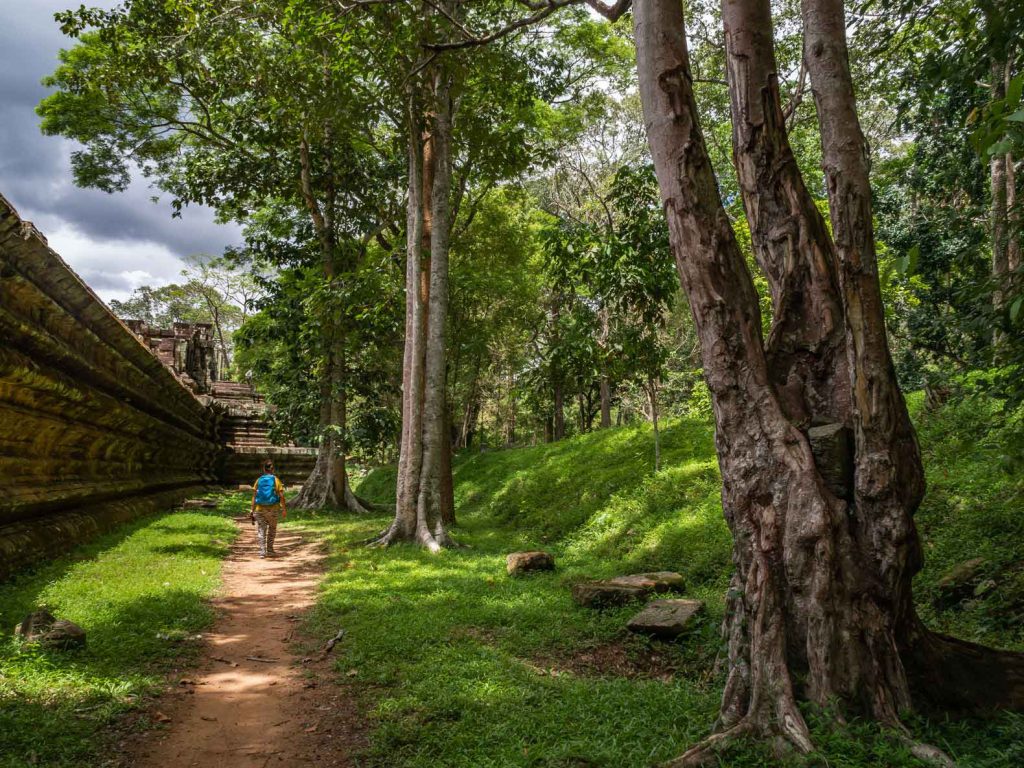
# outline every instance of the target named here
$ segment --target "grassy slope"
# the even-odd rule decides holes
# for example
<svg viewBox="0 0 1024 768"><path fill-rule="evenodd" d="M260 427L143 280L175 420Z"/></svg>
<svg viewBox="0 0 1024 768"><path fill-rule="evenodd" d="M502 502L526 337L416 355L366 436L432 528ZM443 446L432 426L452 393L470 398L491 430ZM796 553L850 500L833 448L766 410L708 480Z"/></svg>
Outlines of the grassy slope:
<svg viewBox="0 0 1024 768"><path fill-rule="evenodd" d="M314 621L325 637L341 626L349 631L338 667L368 696L379 724L365 762L377 766L644 766L669 757L705 733L712 723L721 681L711 669L720 646L717 630L729 568L729 536L721 516L718 475L709 425L683 420L665 429L665 470L652 477L650 433L644 426L611 430L551 445L465 456L455 467L460 540L471 547L433 557L413 549L367 550L357 545L386 521L317 518L325 536L334 540L335 562ZM1023 561L1021 485L1006 458L1017 433L997 429L1004 419L984 400L920 419L932 490L919 516L930 564L917 583L926 615L938 627L1001 645L1024 649L1019 617L1007 619L1004 608L1016 600L1011 564ZM574 607L567 591L575 580L654 568L672 568L687 576L689 594L706 600L709 614L689 639L677 644L650 644L621 630L630 608L598 613ZM990 768L1024 765L1024 721L1008 714L984 723L913 723L919 735L950 750L966 766ZM837 735L820 722L815 730L822 757L831 766L919 765L863 723ZM947 567L980 553L992 559L991 571L1005 585L988 597L938 615L929 606L936 582ZM662 668L675 668L675 674L631 679L614 670L582 669L570 660L612 647L639 661L655 647ZM542 546L557 554L559 571L515 581L504 576L504 555L513 549ZM393 471L376 470L361 483L360 493L382 501L393 495ZM774 764L760 747L729 756L729 766Z"/></svg>
<svg viewBox="0 0 1024 768"><path fill-rule="evenodd" d="M164 673L191 653L188 635L203 630L212 620L212 612L205 601L219 585L220 564L236 531L230 520L217 514L173 513L133 524L75 551L69 556L0 586L0 766L7 768L36 765L75 767L101 765L99 756L105 744L104 730L161 685ZM87 631L87 649L76 652L45 652L21 646L11 635L12 627L37 605L47 605L56 616L77 622Z"/></svg>
<svg viewBox="0 0 1024 768"><path fill-rule="evenodd" d="M456 463L459 539L470 547L433 557L409 546L370 551L358 545L387 521L302 513L289 520L332 541L332 565L311 628L326 638L343 626L349 633L336 653L342 677L367 703L377 726L363 763L372 766L503 766L645 766L672 756L707 732L716 711L721 681L712 668L721 646L717 631L729 569L729 536L721 517L718 476L708 424L673 422L665 432L665 471L652 476L650 434L644 427L611 430L553 445L467 456ZM168 667L188 660L189 644L179 639L206 626L212 617L204 601L212 593L234 528L223 516L177 513L137 523L0 588L0 767L99 765L106 727L158 687ZM923 612L933 626L973 639L1024 650L1024 520L1021 515L1024 411L1008 417L990 399L974 398L918 420L931 488L918 518L929 562L916 585ZM596 613L572 605L568 587L577 580L653 568L679 569L688 578L688 593L706 600L709 611L692 634L679 644L651 643L622 631L631 608ZM1024 764L1024 719L1006 714L985 722L912 723L917 734L956 755L962 768L1008 768ZM915 761L863 723L835 733L811 714L820 754L812 765L916 767ZM86 627L90 647L83 653L42 653L18 647L8 629L37 603ZM998 587L954 609L938 612L931 607L938 578L952 565L978 555L986 558L985 572ZM557 555L559 571L514 581L504 574L506 552L541 545ZM359 491L382 501L392 494L394 473L379 469L363 480ZM759 745L726 757L728 766L776 765ZM224 510L238 512L244 504L240 498L226 500Z"/></svg>

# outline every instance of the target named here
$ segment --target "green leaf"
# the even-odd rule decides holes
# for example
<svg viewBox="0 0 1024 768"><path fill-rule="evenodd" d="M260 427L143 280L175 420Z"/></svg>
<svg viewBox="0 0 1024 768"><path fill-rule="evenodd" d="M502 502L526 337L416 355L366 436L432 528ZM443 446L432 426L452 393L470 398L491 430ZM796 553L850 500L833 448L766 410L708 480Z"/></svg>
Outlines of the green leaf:
<svg viewBox="0 0 1024 768"><path fill-rule="evenodd" d="M894 261L896 272L902 276L908 276L913 274L916 270L920 255L920 245L915 245L909 249L905 256L897 257Z"/></svg>
<svg viewBox="0 0 1024 768"><path fill-rule="evenodd" d="M1008 85L1006 98L1005 100L1008 105L1015 106L1020 103L1022 92L1024 92L1024 72L1012 78Z"/></svg>
<svg viewBox="0 0 1024 768"><path fill-rule="evenodd" d="M1024 303L1024 295L1022 295L1017 297L1010 307L1009 314L1011 322L1015 322L1020 313L1021 308Z"/></svg>

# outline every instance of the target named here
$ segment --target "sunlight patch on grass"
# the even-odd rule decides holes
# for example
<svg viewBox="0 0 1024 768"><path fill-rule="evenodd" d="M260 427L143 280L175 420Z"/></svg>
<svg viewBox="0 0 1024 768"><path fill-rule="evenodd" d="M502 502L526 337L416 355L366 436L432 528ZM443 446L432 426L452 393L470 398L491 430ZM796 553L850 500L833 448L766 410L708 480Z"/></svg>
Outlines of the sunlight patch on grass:
<svg viewBox="0 0 1024 768"><path fill-rule="evenodd" d="M219 585L220 563L236 533L233 524L219 514L173 513L132 524L75 551L71 555L0 586L0 766L7 768L26 765L71 766L92 765L103 742L100 732L160 685L164 671L195 651L189 637L209 626L213 613L205 601ZM45 651L21 644L10 631L30 610L45 604L57 617L75 621L87 631L87 649L73 652Z"/></svg>

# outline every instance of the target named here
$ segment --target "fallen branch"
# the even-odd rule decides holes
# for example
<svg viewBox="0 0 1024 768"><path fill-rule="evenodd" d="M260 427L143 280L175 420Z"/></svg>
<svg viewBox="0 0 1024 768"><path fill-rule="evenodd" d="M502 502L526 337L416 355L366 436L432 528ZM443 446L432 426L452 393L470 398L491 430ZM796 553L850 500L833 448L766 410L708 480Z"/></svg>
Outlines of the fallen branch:
<svg viewBox="0 0 1024 768"><path fill-rule="evenodd" d="M320 658L325 658L332 651L334 647L346 634L346 630L340 628L336 635L330 640L326 644Z"/></svg>

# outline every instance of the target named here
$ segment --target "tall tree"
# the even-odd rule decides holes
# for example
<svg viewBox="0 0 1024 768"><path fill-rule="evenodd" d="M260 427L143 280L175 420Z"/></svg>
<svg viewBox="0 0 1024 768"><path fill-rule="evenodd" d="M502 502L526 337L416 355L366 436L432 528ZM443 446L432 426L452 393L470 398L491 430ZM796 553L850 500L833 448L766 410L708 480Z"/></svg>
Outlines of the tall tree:
<svg viewBox="0 0 1024 768"><path fill-rule="evenodd" d="M72 160L77 182L112 191L126 188L134 164L172 196L175 207L196 201L215 207L223 218L245 222L273 201L284 201L293 211L304 211L311 230L301 232L319 247L316 255L330 299L364 252L367 240L387 225L398 188L387 181L393 174L390 136L395 126L386 109L379 109L376 81L361 74L362 52L351 45L351 30L325 28L321 8L312 0L296 0L290 4L256 3L243 7L230 2L188 3L171 10L162 3L137 2L109 11L84 8L59 15L65 33L81 38L77 47L62 54L62 64L48 82L61 89L40 104L44 131L71 136L86 145ZM296 505L365 509L349 487L344 455L345 405L348 377L346 326L353 318L335 301L322 304L321 435L318 461Z"/></svg>
<svg viewBox="0 0 1024 768"><path fill-rule="evenodd" d="M818 109L835 239L833 252L826 240L788 252L807 276L815 274L807 259L822 253L824 277L833 269L839 280L796 280L796 290L817 292L841 309L848 379L817 390L832 412L841 416L848 396L854 435L854 475L850 487L828 482L785 392L775 385L769 353L762 339L756 291L719 197L694 98L682 9L674 0L642 0L634 5L634 27L645 121L677 264L701 341L705 375L715 404L716 441L723 480L723 507L734 538L735 571L725 621L730 663L721 714L722 731L683 755L675 765L701 764L714 758L714 751L738 735L779 736L805 753L813 747L797 699L862 711L900 730L899 713L912 704L911 690L941 699L960 685L961 701L982 705L982 685L996 702L1021 705L1020 655L991 652L928 634L914 615L909 583L921 560L912 515L923 489L918 451L888 353L874 247L865 145L857 118L845 42L846 27L841 0L804 0L807 60ZM730 87L739 117L769 126L757 141L737 146L737 163L756 162L768 151L785 163L784 136L770 126L777 119L770 56L747 69L739 60L730 65ZM756 226L759 208L790 195L788 222L799 213L796 229L821 237L790 171L763 177L744 199L764 259L772 242ZM728 10L733 56L757 55L758 37L770 16L761 0L742 0ZM942 761L945 756L930 747L913 745L919 755ZM967 664L976 680L971 686L961 674ZM750 126L735 129L741 138Z"/></svg>

